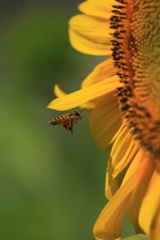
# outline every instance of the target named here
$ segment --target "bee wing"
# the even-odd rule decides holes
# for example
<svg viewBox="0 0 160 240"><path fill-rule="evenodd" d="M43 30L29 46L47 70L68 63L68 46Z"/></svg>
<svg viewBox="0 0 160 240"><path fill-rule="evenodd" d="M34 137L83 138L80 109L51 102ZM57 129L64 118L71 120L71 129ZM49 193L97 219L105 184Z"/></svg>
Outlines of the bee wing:
<svg viewBox="0 0 160 240"><path fill-rule="evenodd" d="M70 112L66 113L66 116L71 117L73 116L73 112Z"/></svg>
<svg viewBox="0 0 160 240"><path fill-rule="evenodd" d="M81 116L81 119L83 119L87 116Z"/></svg>

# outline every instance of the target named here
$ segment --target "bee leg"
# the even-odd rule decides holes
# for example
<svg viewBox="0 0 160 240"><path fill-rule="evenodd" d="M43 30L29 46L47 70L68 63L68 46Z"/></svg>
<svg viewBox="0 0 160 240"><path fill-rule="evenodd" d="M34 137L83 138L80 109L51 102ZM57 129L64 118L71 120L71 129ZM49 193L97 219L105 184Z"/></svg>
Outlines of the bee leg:
<svg viewBox="0 0 160 240"><path fill-rule="evenodd" d="M66 130L67 128L67 124L64 124L63 126Z"/></svg>
<svg viewBox="0 0 160 240"><path fill-rule="evenodd" d="M66 130L70 130L72 134L73 132L73 123L68 121L68 122L63 125L64 126Z"/></svg>
<svg viewBox="0 0 160 240"><path fill-rule="evenodd" d="M73 135L73 127L74 123L71 122L69 129Z"/></svg>
<svg viewBox="0 0 160 240"><path fill-rule="evenodd" d="M63 125L66 130L69 130L70 126L70 123L68 122Z"/></svg>
<svg viewBox="0 0 160 240"><path fill-rule="evenodd" d="M69 129L73 135L73 127L70 127Z"/></svg>

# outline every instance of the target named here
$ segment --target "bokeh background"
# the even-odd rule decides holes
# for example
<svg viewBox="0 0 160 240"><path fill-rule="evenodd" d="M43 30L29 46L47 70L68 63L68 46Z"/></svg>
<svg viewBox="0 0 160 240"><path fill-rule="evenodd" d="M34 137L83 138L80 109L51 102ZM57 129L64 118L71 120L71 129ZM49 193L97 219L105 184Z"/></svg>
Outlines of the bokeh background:
<svg viewBox="0 0 160 240"><path fill-rule="evenodd" d="M0 110L1 114L0 121L0 221L0 240L50 240L93 239L92 228L100 212L107 202L104 196L105 178L107 160L105 151L99 152L90 136L89 129L89 113L83 112L85 118L74 126L74 134L72 135L61 126L53 127L48 124L49 120L63 113L45 109L49 102L55 98L53 87L57 82L66 93L78 90L82 81L103 58L84 55L74 50L70 45L68 38L68 21L70 17L78 13L79 0L67 0L15 1L4 0L0 2L0 80L1 84L0 91ZM133 229L126 217L122 236L132 235Z"/></svg>

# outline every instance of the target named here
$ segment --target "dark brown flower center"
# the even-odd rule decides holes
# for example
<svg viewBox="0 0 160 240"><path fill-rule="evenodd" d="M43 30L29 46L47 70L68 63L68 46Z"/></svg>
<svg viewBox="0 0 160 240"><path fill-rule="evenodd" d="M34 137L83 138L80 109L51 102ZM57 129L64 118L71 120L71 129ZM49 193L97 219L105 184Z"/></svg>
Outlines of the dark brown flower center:
<svg viewBox="0 0 160 240"><path fill-rule="evenodd" d="M125 117L128 125L134 138L135 139L139 140L140 146L146 149L155 160L160 160L160 0L127 0L117 0L117 4L113 7L113 15L111 18L111 28L115 29L112 42L113 48L112 48L115 64L119 69L119 73L120 81L125 84L123 87L118 89L118 96L120 108L126 112Z"/></svg>

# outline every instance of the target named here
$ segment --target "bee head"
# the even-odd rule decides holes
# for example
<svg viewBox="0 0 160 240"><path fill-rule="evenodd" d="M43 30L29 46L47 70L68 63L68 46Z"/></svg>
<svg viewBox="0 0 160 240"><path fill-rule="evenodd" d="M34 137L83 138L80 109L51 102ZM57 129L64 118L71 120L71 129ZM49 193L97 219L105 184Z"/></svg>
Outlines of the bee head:
<svg viewBox="0 0 160 240"><path fill-rule="evenodd" d="M77 110L74 111L75 116L81 118L80 112Z"/></svg>
<svg viewBox="0 0 160 240"><path fill-rule="evenodd" d="M82 111L74 110L74 112L75 116L81 119L82 119L81 114L81 112L85 109L80 110Z"/></svg>

